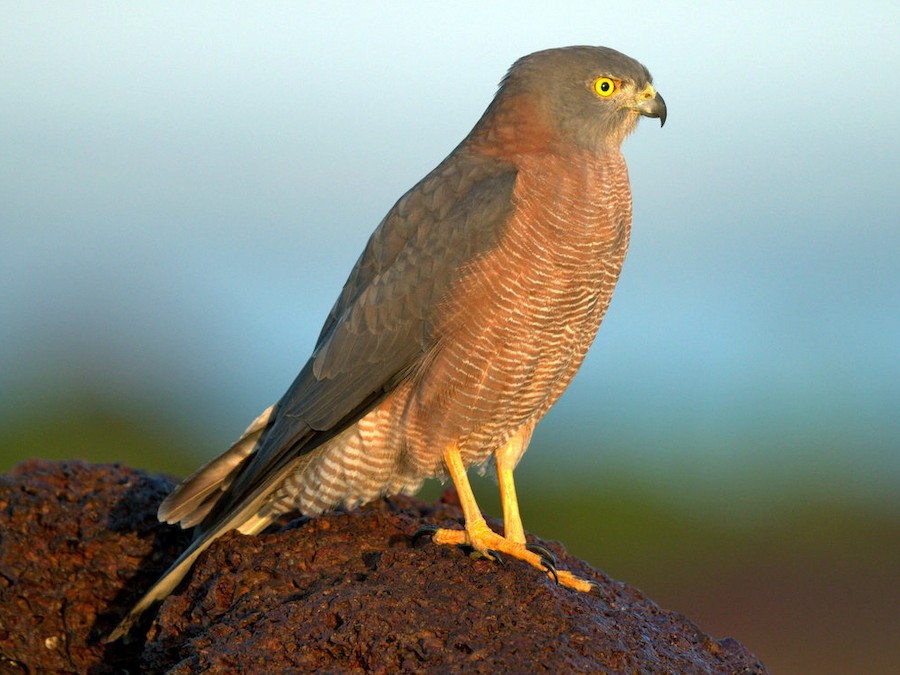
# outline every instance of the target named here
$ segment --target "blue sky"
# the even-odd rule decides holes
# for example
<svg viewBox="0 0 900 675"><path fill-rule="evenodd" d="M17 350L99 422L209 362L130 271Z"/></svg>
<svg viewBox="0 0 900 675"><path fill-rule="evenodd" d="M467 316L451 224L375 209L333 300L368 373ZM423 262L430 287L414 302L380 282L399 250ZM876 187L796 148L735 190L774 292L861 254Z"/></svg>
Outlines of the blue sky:
<svg viewBox="0 0 900 675"><path fill-rule="evenodd" d="M610 311L581 374L535 438L546 447L558 430L575 433L584 448L628 447L628 458L605 456L603 461L635 461L668 472L699 464L732 473L755 461L801 465L809 460L849 468L873 482L900 478L900 210L896 195L900 185L899 8L889 3L689 3L578 3L498 3L435 4L275 3L225 7L206 3L2 5L0 18L0 416L54 391L104 388L109 396L203 420L226 442L285 389L307 356L327 311L369 234L396 198L445 156L475 123L512 60L536 49L573 44L604 44L635 56L649 67L670 111L665 129L644 121L626 146L635 204L632 246Z"/></svg>

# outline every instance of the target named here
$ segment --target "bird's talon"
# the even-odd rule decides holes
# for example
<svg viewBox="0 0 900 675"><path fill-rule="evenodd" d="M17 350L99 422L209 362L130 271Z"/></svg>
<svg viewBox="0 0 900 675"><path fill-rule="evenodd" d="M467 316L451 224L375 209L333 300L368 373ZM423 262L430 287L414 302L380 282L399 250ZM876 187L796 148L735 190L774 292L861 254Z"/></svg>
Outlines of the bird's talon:
<svg viewBox="0 0 900 675"><path fill-rule="evenodd" d="M426 537L432 538L439 529L438 527L431 525L426 525L421 527L412 535L411 542L413 547L415 547L419 539Z"/></svg>
<svg viewBox="0 0 900 675"><path fill-rule="evenodd" d="M544 556L541 556L541 563L546 571L553 577L557 585L559 585L559 577L555 565L555 561L553 561Z"/></svg>
<svg viewBox="0 0 900 675"><path fill-rule="evenodd" d="M554 567L556 564L556 560L554 555L546 548L540 545L532 543L527 543L525 546L528 551L536 554L543 559L551 560Z"/></svg>
<svg viewBox="0 0 900 675"><path fill-rule="evenodd" d="M503 559L497 551L492 549L486 549L485 553L491 558L497 562L501 567L505 565L505 563Z"/></svg>
<svg viewBox="0 0 900 675"><path fill-rule="evenodd" d="M602 586L598 582L591 580L587 580L587 582L591 588L590 592L593 594L601 594L603 590Z"/></svg>

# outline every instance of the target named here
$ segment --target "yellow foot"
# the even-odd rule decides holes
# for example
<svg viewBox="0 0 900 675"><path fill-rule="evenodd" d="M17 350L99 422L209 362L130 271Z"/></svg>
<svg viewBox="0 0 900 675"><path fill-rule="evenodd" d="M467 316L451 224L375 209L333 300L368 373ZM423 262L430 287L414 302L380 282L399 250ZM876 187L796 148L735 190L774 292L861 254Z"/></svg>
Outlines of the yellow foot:
<svg viewBox="0 0 900 675"><path fill-rule="evenodd" d="M492 531L482 518L467 525L466 529L462 530L428 527L422 528L413 538L430 533L434 542L440 544L466 546L470 547L482 555L503 564L503 555L507 555L525 562L545 572L559 584L583 592L600 591L600 586L595 582L582 579L567 571L556 569L552 554L541 546L512 541Z"/></svg>

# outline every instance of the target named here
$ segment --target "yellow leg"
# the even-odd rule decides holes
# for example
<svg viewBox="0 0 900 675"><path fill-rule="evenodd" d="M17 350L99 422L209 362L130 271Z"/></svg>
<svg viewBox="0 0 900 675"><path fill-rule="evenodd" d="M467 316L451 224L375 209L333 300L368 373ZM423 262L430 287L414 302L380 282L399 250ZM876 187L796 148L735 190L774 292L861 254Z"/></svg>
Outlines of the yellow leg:
<svg viewBox="0 0 900 675"><path fill-rule="evenodd" d="M528 427L517 434L494 453L503 512L505 536L507 540L524 544L526 540L519 510L513 475L513 469L526 448L530 438L532 429Z"/></svg>
<svg viewBox="0 0 900 675"><path fill-rule="evenodd" d="M466 530L475 529L488 529L478 506L464 467L458 447L454 445L448 448L444 454L444 460L458 493L465 520ZM462 541L453 543L467 543L463 537ZM461 536L466 533L461 531ZM450 543L452 542L437 542L441 543Z"/></svg>
<svg viewBox="0 0 900 675"><path fill-rule="evenodd" d="M511 527L519 529L521 541L512 540L510 526L506 525L507 537L495 533L488 527L475 500L458 447L454 445L447 448L443 454L444 460L458 493L465 520L465 530L437 529L432 533L432 540L437 544L468 545L486 557L495 558L501 553L522 560L535 567L545 571L562 585L584 592L590 592L595 585L566 571L553 569L550 561L526 547L524 533L519 516L512 479L512 469L506 465L500 472L508 482L505 488L504 507L506 518L514 513L513 519L519 524Z"/></svg>
<svg viewBox="0 0 900 675"><path fill-rule="evenodd" d="M512 469L508 468L501 468L498 464L497 468L499 485L503 510L504 526L504 532L507 540L524 544L526 540L517 501Z"/></svg>

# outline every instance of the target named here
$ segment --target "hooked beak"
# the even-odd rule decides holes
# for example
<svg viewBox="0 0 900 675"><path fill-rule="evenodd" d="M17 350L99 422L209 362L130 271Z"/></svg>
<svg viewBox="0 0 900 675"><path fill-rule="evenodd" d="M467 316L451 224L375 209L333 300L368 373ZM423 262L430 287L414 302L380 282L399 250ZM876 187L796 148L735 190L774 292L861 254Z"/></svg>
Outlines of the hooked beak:
<svg viewBox="0 0 900 675"><path fill-rule="evenodd" d="M667 111L665 102L661 95L655 91L654 87L648 84L646 88L637 96L637 101L633 107L640 115L660 119L661 127L665 124Z"/></svg>

